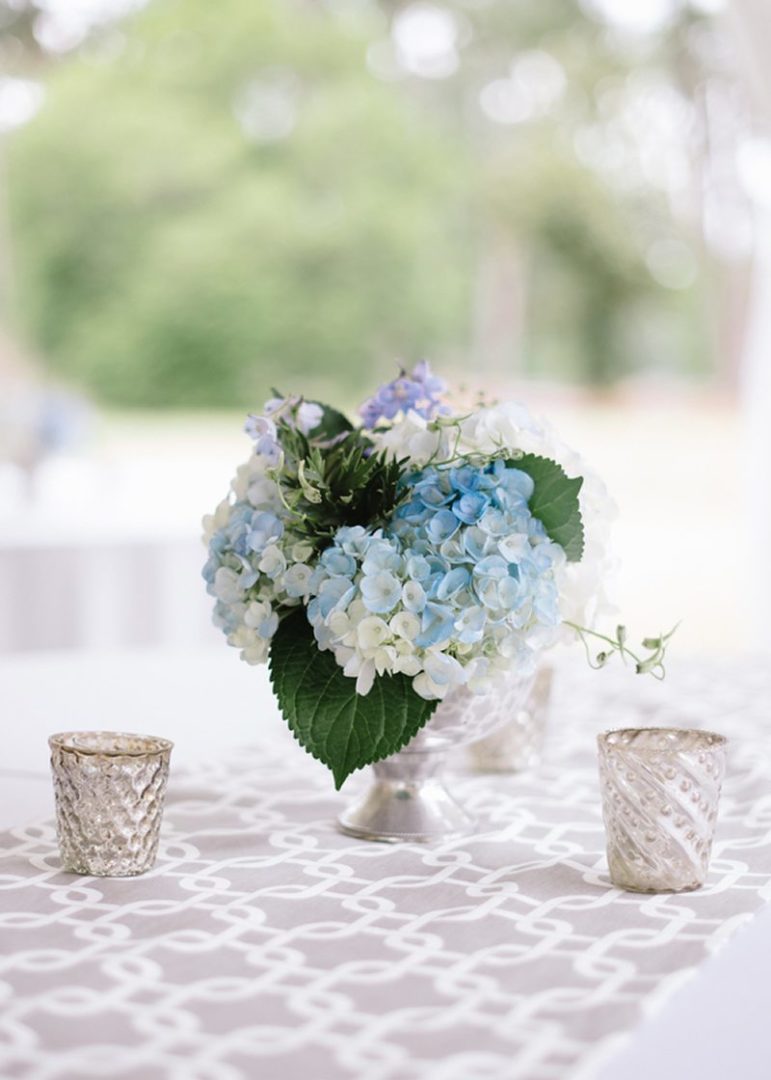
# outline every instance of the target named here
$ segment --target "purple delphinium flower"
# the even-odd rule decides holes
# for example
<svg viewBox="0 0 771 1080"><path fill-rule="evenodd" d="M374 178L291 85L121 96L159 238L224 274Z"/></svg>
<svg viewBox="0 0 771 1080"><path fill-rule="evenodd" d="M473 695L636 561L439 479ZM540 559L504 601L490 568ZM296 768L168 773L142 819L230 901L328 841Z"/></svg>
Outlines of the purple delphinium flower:
<svg viewBox="0 0 771 1080"><path fill-rule="evenodd" d="M392 420L401 412L414 411L426 419L431 419L437 415L448 412L447 406L442 403L441 398L447 389L444 381L431 373L430 364L426 361L420 361L409 375L403 368L398 377L391 382L380 387L376 393L361 406L360 413L365 428L372 429L382 420Z"/></svg>

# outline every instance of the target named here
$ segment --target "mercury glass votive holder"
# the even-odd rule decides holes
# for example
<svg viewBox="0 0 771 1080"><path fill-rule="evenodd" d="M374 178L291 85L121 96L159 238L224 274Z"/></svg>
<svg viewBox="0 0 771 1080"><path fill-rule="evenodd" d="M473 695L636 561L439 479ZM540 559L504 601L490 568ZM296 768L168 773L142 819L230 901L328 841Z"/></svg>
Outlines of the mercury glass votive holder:
<svg viewBox="0 0 771 1080"><path fill-rule="evenodd" d="M102 731L54 733L49 739L56 807L56 824L63 869L76 873L98 876L135 876L153 867L157 854L172 742L158 737Z"/></svg>
<svg viewBox="0 0 771 1080"><path fill-rule="evenodd" d="M466 751L469 765L474 771L494 773L520 772L536 766L540 760L545 734L551 696L553 669L548 665L542 665L537 671L530 691L521 708L516 710L504 724L494 730L491 734L469 746Z"/></svg>
<svg viewBox="0 0 771 1080"><path fill-rule="evenodd" d="M598 736L599 766L610 878L615 887L637 892L676 892L694 890L703 884L708 870L722 781L725 770L725 736L706 731L669 728L643 728L611 731Z"/></svg>

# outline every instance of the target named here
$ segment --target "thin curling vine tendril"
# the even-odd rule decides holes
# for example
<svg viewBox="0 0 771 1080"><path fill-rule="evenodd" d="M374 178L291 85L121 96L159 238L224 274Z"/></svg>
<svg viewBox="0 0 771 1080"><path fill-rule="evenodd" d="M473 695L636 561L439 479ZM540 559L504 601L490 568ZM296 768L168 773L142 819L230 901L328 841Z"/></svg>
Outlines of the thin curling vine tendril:
<svg viewBox="0 0 771 1080"><path fill-rule="evenodd" d="M640 657L626 644L627 638L626 626L621 625L617 626L615 639L570 621L566 619L564 624L574 630L584 646L589 666L596 670L603 667L616 652L620 655L624 663L629 659L634 662L636 674L650 674L659 681L663 681L666 674L664 660L668 643L680 625L679 621L668 633L655 637L643 638L641 645L651 654L646 657ZM594 658L587 637L591 637L606 643L611 648L600 651Z"/></svg>
<svg viewBox="0 0 771 1080"><path fill-rule="evenodd" d="M455 417L437 417L428 424L427 430L438 434L443 430L454 429L454 446L443 459L440 455L442 448L440 439L435 449L422 468L451 466L461 462L473 464L481 461L486 463L501 458L513 459L523 456L523 451L507 447L501 439L496 440L497 449L492 454L478 450L462 452L459 449L463 435L461 423L474 415L470 413Z"/></svg>

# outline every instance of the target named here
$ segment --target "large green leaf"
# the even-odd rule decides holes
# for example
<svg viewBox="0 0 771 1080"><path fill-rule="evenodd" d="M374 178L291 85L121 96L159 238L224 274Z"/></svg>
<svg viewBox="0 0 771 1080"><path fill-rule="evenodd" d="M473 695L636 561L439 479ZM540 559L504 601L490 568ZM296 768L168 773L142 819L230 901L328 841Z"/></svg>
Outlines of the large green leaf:
<svg viewBox="0 0 771 1080"><path fill-rule="evenodd" d="M579 561L583 555L584 545L584 532L578 497L583 481L583 477L569 478L560 465L550 459L531 454L526 454L507 463L513 467L527 473L535 483L534 491L529 502L530 513L542 522L550 539L562 546L569 561Z"/></svg>
<svg viewBox="0 0 771 1080"><path fill-rule="evenodd" d="M331 652L319 650L303 608L299 608L283 620L272 642L270 661L271 680L282 713L295 737L310 754L328 766L339 789L349 774L366 765L387 757L404 747L430 718L438 703L425 701L412 689L411 680L403 675L380 676L366 697L355 694L355 680L344 675Z"/></svg>

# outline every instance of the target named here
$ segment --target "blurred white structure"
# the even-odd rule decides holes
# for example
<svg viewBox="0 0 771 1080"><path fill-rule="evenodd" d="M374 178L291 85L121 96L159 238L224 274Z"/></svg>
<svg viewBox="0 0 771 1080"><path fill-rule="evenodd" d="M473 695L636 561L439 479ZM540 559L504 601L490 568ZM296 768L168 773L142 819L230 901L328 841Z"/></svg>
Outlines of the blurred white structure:
<svg viewBox="0 0 771 1080"><path fill-rule="evenodd" d="M219 637L210 622L211 605L199 579L203 555L198 541L177 537L147 537L130 540L118 538L84 542L76 540L41 543L0 543L0 652L54 648L108 649L120 645L146 645L197 646Z"/></svg>
<svg viewBox="0 0 771 1080"><path fill-rule="evenodd" d="M734 0L729 12L731 25L745 61L742 67L756 110L757 138L745 166L745 180L757 205L756 244L752 297L742 376L742 395L745 420L745 440L742 470L750 534L750 549L747 553L746 587L750 595L754 634L758 645L771 649L771 481L768 476L771 463L771 7L767 0Z"/></svg>
<svg viewBox="0 0 771 1080"><path fill-rule="evenodd" d="M0 464L0 652L48 648L108 649L112 647L161 644L185 647L217 642L219 634L211 625L211 604L199 574L206 555L199 536L200 512L214 504L204 479L199 486L195 467L183 483L177 461L92 462L85 458L58 456L49 459L38 466L31 491L16 467ZM219 475L210 486L219 492L226 484Z"/></svg>

